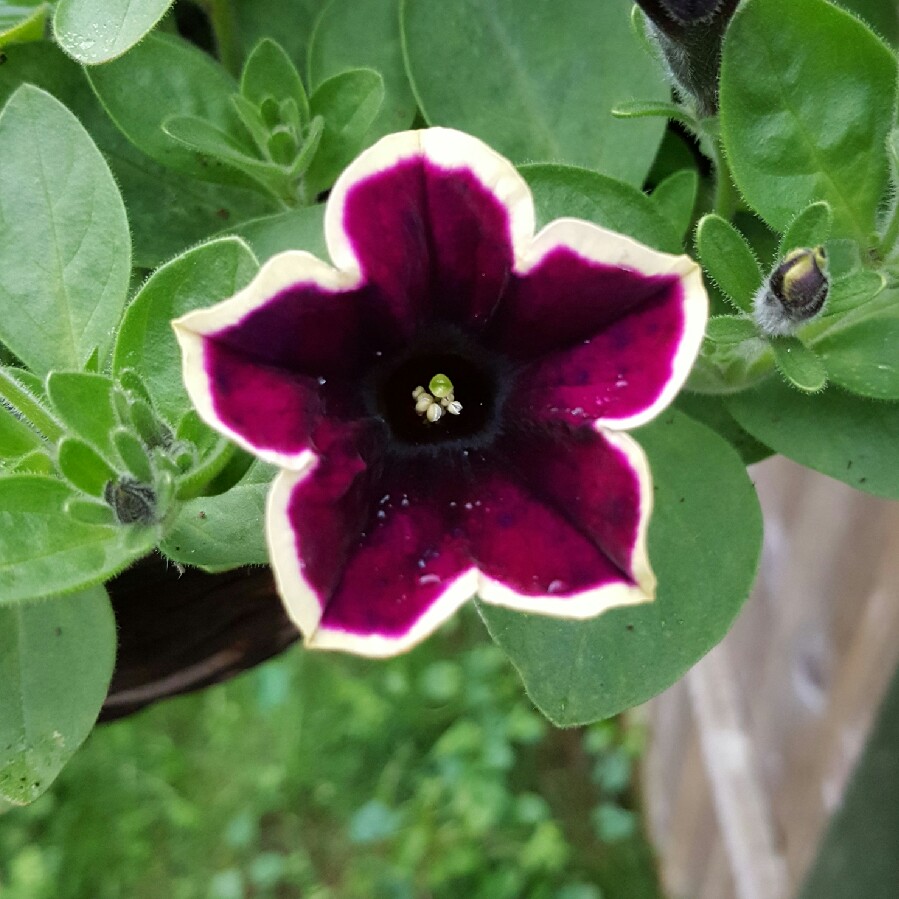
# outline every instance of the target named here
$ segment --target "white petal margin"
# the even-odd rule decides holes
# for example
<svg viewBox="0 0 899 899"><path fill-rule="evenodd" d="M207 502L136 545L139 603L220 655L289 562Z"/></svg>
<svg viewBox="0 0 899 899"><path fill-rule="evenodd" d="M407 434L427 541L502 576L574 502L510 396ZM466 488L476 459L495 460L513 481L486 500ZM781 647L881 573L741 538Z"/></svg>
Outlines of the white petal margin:
<svg viewBox="0 0 899 899"><path fill-rule="evenodd" d="M647 407L628 417L598 419L595 424L597 430L607 429L626 430L638 427L653 419L670 404L685 382L701 347L709 312L709 303L699 264L686 255L674 255L655 250L631 238L578 219L562 218L551 222L537 234L517 270L518 274L525 274L537 267L548 254L561 247L568 248L587 260L604 265L625 268L646 276L675 275L680 279L683 291L684 330L675 355L671 375L654 401Z"/></svg>
<svg viewBox="0 0 899 899"><path fill-rule="evenodd" d="M210 383L204 361L204 340L238 323L254 311L265 306L275 295L286 288L299 284L311 284L336 294L357 285L358 277L338 271L305 251L287 251L274 256L266 262L248 286L230 298L211 307L193 311L173 321L172 325L182 351L183 377L187 391L200 417L213 428L227 436L256 456L283 468L304 469L314 457L309 449L289 454L255 446L221 420L216 412ZM338 294L334 302L341 301Z"/></svg>
<svg viewBox="0 0 899 899"><path fill-rule="evenodd" d="M299 547L288 514L291 498L296 487L302 483L314 472L318 459L314 458L303 470L282 470L275 479L268 496L266 514L266 539L277 588L289 617L302 633L305 646L310 649L337 650L374 658L386 658L406 652L429 636L476 593L478 576L474 568L464 571L446 585L445 589L406 633L396 637L374 634L359 634L320 626L324 610L315 591L305 578Z"/></svg>
<svg viewBox="0 0 899 899"><path fill-rule="evenodd" d="M444 170L465 170L474 174L508 211L513 249L517 260L532 242L535 228L535 214L532 195L527 184L511 163L477 138L453 129L436 127L424 130L401 132L386 136L365 151L345 169L334 185L328 199L324 221L326 242L331 258L337 268L358 274L360 266L343 226L345 201L348 192L359 182L374 174L386 171L405 160L415 158L424 159Z"/></svg>
<svg viewBox="0 0 899 899"><path fill-rule="evenodd" d="M631 555L630 569L636 584L614 583L575 594L557 595L531 595L518 593L506 583L479 573L478 596L481 601L519 611L559 618L583 620L593 618L612 608L642 604L655 600L656 578L650 566L647 546L648 528L653 506L653 492L650 468L642 447L628 434L600 429L601 436L625 455L638 479L640 498L640 507L636 539Z"/></svg>

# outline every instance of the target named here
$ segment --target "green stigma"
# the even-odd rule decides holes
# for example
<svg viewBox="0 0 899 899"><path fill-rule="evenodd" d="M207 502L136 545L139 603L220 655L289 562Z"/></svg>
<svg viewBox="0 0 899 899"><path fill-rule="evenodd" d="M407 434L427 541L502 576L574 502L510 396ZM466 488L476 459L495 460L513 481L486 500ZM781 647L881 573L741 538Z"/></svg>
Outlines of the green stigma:
<svg viewBox="0 0 899 899"><path fill-rule="evenodd" d="M449 378L443 374L436 374L430 381L428 387L430 394L437 398L441 399L447 396L453 392L453 385Z"/></svg>

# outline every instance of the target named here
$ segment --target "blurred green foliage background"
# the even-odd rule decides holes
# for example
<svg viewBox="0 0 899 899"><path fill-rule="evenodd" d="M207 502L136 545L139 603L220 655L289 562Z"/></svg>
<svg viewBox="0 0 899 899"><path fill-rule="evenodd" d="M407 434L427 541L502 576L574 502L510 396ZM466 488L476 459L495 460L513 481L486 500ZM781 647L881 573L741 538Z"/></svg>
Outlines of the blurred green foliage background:
<svg viewBox="0 0 899 899"><path fill-rule="evenodd" d="M379 662L293 650L228 684L164 703L126 720L99 728L46 795L28 808L8 808L0 817L0 894L5 899L291 899L459 899L658 899L652 859L634 809L633 766L643 744L640 728L609 720L581 730L556 731L534 710L503 653L489 642L474 610L468 610L433 639L405 657Z"/></svg>

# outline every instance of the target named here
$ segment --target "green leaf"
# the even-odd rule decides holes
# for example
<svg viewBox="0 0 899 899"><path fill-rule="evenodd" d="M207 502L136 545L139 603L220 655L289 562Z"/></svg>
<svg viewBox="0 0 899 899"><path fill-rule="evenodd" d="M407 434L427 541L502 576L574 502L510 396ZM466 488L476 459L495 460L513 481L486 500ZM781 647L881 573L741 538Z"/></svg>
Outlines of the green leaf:
<svg viewBox="0 0 899 899"><path fill-rule="evenodd" d="M710 318L707 324L706 337L715 343L724 344L739 343L745 340L758 337L758 332L755 324L750 318L743 316L722 315Z"/></svg>
<svg viewBox="0 0 899 899"><path fill-rule="evenodd" d="M35 450L20 458L12 467L12 472L45 475L56 475L56 468L51 458L46 450Z"/></svg>
<svg viewBox="0 0 899 899"><path fill-rule="evenodd" d="M54 36L62 48L79 62L88 65L103 63L118 57L134 45L152 29L168 10L174 0L59 0L53 22Z"/></svg>
<svg viewBox="0 0 899 899"><path fill-rule="evenodd" d="M168 118L162 123L164 132L177 141L199 153L233 167L247 176L277 198L288 199L289 186L286 174L279 166L250 155L237 139L207 120L194 116L177 115Z"/></svg>
<svg viewBox="0 0 899 899"><path fill-rule="evenodd" d="M520 0L459 0L453 3L434 3L427 0L403 0L401 18L407 68L424 117L430 123L457 127L481 138L516 163L531 161L556 162L592 168L636 186L642 185L656 154L665 124L661 119L622 122L612 116L611 109L631 99L667 101L671 94L653 60L644 53L630 27L626 4L580 0L568 0L562 15L556 0L529 0L524 13Z"/></svg>
<svg viewBox="0 0 899 899"><path fill-rule="evenodd" d="M153 268L227 225L275 211L275 202L255 187L251 189L199 181L162 167L133 146L110 120L90 86L82 69L51 43L39 43L9 47L6 51L6 61L0 68L0 104L23 82L33 83L52 94L74 112L93 138L109 164L123 196L133 237L133 265L144 268Z"/></svg>
<svg viewBox="0 0 899 899"><path fill-rule="evenodd" d="M520 166L520 172L528 183L534 195L539 228L557 218L571 216L581 218L612 230L626 234L656 249L676 253L680 251L680 243L674 228L649 197L630 185L587 170L574 167L546 164Z"/></svg>
<svg viewBox="0 0 899 899"><path fill-rule="evenodd" d="M92 525L98 525L113 526L117 524L115 512L105 501L98 501L77 497L66 502L65 512L68 517L77 522Z"/></svg>
<svg viewBox="0 0 899 899"><path fill-rule="evenodd" d="M162 123L175 116L191 116L205 120L233 136L243 133L229 97L237 90L237 83L210 56L189 43L173 35L153 33L149 35L125 55L107 64L86 70L87 77L110 117L132 143L150 157L162 165L204 180L222 180L226 183L246 183L245 177L235 173L225 164L192 151L165 133Z"/></svg>
<svg viewBox="0 0 899 899"><path fill-rule="evenodd" d="M861 17L889 42L895 47L899 41L899 9L893 0L840 0L840 6L852 11Z"/></svg>
<svg viewBox="0 0 899 899"><path fill-rule="evenodd" d="M17 0L13 6L4 2L0 3L0 49L11 43L40 40L43 35L45 23L50 6L42 0Z"/></svg>
<svg viewBox="0 0 899 899"><path fill-rule="evenodd" d="M772 450L755 439L740 426L729 412L721 396L693 393L683 390L675 397L674 405L677 409L710 428L730 443L738 452L746 465L757 462L772 455Z"/></svg>
<svg viewBox="0 0 899 899"><path fill-rule="evenodd" d="M112 399L113 383L107 376L87 373L71 372L52 372L46 381L48 395L59 418L68 429L88 442L109 461L117 457L110 437L118 422Z"/></svg>
<svg viewBox="0 0 899 899"><path fill-rule="evenodd" d="M125 428L117 428L112 435L112 439L118 454L124 463L126 468L131 475L143 484L152 484L154 479L150 461L145 448L139 439Z"/></svg>
<svg viewBox="0 0 899 899"><path fill-rule="evenodd" d="M65 514L66 503L77 496L66 484L54 478L24 474L0 478L0 606L26 600L87 588L111 577L152 549L158 537L158 527L104 527L74 521Z"/></svg>
<svg viewBox="0 0 899 899"><path fill-rule="evenodd" d="M241 95L256 106L260 107L265 99L272 98L278 101L288 98L295 100L302 124L310 119L309 101L297 69L280 44L270 38L263 38L255 47L248 58L241 76L240 87Z"/></svg>
<svg viewBox="0 0 899 899"><path fill-rule="evenodd" d="M251 220L234 227L230 232L246 241L260 262L263 263L276 254L286 250L297 249L306 250L324 261L329 258L324 235L324 204L317 204L274 215Z"/></svg>
<svg viewBox="0 0 899 899"><path fill-rule="evenodd" d="M831 387L822 394L812 396L798 392L778 378L770 378L758 386L727 398L728 409L744 429L776 452L861 490L899 500L899 468L896 464L896 449L899 444L899 404L862 399Z"/></svg>
<svg viewBox="0 0 899 899"><path fill-rule="evenodd" d="M824 317L843 314L871 301L883 291L885 284L883 273L862 269L834 279L831 284L827 300L823 312Z"/></svg>
<svg viewBox="0 0 899 899"><path fill-rule="evenodd" d="M896 114L896 57L865 25L824 0L748 0L737 10L729 26L723 48L720 95L722 136L735 181L748 202L775 228L784 231L797 210L818 199L832 204L835 236L852 236L866 246L874 229L877 209L887 185L888 170L885 143Z"/></svg>
<svg viewBox="0 0 899 899"><path fill-rule="evenodd" d="M180 352L171 329L171 320L195 309L211 305L229 297L248 284L259 267L250 249L238 238L227 236L190 250L156 271L142 288L127 310L116 343L113 359L113 369L116 373L128 368L140 371L157 413L173 427L191 406L181 378Z"/></svg>
<svg viewBox="0 0 899 899"><path fill-rule="evenodd" d="M762 271L750 246L741 233L722 217L710 213L699 221L696 233L696 247L701 263L708 274L738 310L751 313L753 297L764 277Z"/></svg>
<svg viewBox="0 0 899 899"><path fill-rule="evenodd" d="M802 343L797 337L775 337L770 340L776 366L785 379L795 387L807 393L816 393L823 389L827 381L827 369L817 354Z"/></svg>
<svg viewBox="0 0 899 899"><path fill-rule="evenodd" d="M794 218L782 236L778 252L778 259L781 259L794 249L801 248L812 248L823 244L829 238L833 222L833 213L829 203L822 200L809 205Z"/></svg>
<svg viewBox="0 0 899 899"><path fill-rule="evenodd" d="M94 726L107 692L115 661L116 640L115 621L108 596L102 585L75 594L22 604L0 606L0 796L13 804L26 805L45 791Z"/></svg>
<svg viewBox="0 0 899 899"><path fill-rule="evenodd" d="M40 435L31 427L23 421L19 414L0 399L0 459L15 459L43 445Z"/></svg>
<svg viewBox="0 0 899 899"><path fill-rule="evenodd" d="M103 497L106 484L115 478L115 471L96 451L90 444L78 438L66 437L59 443L57 460L60 472L74 487L92 496Z"/></svg>
<svg viewBox="0 0 899 899"><path fill-rule="evenodd" d="M24 421L29 423L41 436L50 441L56 441L62 436L63 430L60 424L46 407L46 398L40 378L24 370L11 367L0 367L0 402L11 410Z"/></svg>
<svg viewBox="0 0 899 899"><path fill-rule="evenodd" d="M14 93L0 115L0 287L0 340L31 369L42 374L53 368L81 368L96 346L105 358L125 302L130 272L130 240L124 206L106 163L77 119L55 97L27 84Z"/></svg>
<svg viewBox="0 0 899 899"><path fill-rule="evenodd" d="M689 229L696 201L698 188L698 175L695 169L685 169L674 173L658 184L650 196L665 217L671 222L680 238L683 239Z"/></svg>
<svg viewBox="0 0 899 899"><path fill-rule="evenodd" d="M839 318L820 336L813 340L814 351L822 357L833 382L857 394L880 399L899 399L899 291L892 289L881 292L878 296Z"/></svg>
<svg viewBox="0 0 899 899"><path fill-rule="evenodd" d="M363 68L372 69L383 77L383 104L365 137L363 146L367 146L383 135L409 128L415 117L417 106L406 71L401 48L398 0L331 0L322 11L316 22L309 44L309 85L316 90L329 79L345 71Z"/></svg>
<svg viewBox="0 0 899 899"><path fill-rule="evenodd" d="M659 581L655 602L612 610L588 621L572 621L518 613L482 603L478 605L492 635L519 670L531 699L551 721L565 727L605 718L644 701L669 686L723 637L749 592L756 570L762 537L760 508L741 460L732 447L713 432L680 413L672 411L634 434L648 454L655 484L655 508L649 530L649 556ZM727 485L728 503L722 503L715 485Z"/></svg>
<svg viewBox="0 0 899 899"><path fill-rule="evenodd" d="M204 494L208 486L229 464L238 452L236 445L210 428L200 419L195 410L189 410L180 421L176 433L177 439L193 445L196 451L196 460L192 467L178 478L176 495L179 500L188 500Z"/></svg>
<svg viewBox="0 0 899 899"><path fill-rule="evenodd" d="M197 498L184 503L172 529L160 545L161 551L172 560L200 568L220 570L254 564L267 564L268 557L264 534L264 516L265 500L275 471L271 466L255 463L243 480L225 493L217 496Z"/></svg>
<svg viewBox="0 0 899 899"><path fill-rule="evenodd" d="M237 35L245 54L249 55L261 39L272 35L273 23L277 23L278 38L289 58L293 60L299 70L305 73L307 50L311 33L316 19L326 4L326 0L231 0L230 6L234 9L238 24Z"/></svg>
<svg viewBox="0 0 899 899"><path fill-rule="evenodd" d="M320 144L306 175L307 191L311 198L331 187L340 173L362 149L365 138L382 104L384 97L384 81L378 73L370 69L356 69L339 74L327 80L317 87L311 98L311 111L313 116L321 116L324 122Z"/></svg>

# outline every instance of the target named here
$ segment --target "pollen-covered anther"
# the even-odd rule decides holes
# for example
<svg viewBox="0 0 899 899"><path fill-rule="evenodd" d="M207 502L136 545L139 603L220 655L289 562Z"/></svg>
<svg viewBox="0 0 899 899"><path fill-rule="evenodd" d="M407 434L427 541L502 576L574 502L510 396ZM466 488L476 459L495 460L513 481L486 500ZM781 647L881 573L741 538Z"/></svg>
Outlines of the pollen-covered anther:
<svg viewBox="0 0 899 899"><path fill-rule="evenodd" d="M447 376L438 374L431 379L428 386L429 392L419 385L412 392L412 396L416 403L416 413L423 416L427 422L435 423L441 419L445 413L459 415L462 410L462 404L454 399L453 384Z"/></svg>

